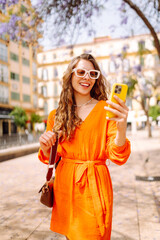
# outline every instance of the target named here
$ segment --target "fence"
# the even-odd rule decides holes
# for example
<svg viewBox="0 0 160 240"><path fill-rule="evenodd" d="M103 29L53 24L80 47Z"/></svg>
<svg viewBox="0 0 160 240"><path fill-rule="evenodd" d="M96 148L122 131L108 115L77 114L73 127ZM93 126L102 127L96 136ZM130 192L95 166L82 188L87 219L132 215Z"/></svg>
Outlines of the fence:
<svg viewBox="0 0 160 240"><path fill-rule="evenodd" d="M30 133L28 134L14 134L10 136L6 135L4 135L1 137L0 138L0 149L4 149L15 146L19 146L32 143L35 143L39 141L39 138L42 133L30 134Z"/></svg>

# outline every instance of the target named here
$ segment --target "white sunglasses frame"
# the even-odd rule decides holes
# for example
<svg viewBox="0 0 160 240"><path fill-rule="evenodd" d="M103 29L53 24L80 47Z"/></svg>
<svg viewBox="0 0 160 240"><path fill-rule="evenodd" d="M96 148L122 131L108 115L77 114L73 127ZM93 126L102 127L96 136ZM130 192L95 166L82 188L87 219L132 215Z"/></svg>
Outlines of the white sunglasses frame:
<svg viewBox="0 0 160 240"><path fill-rule="evenodd" d="M81 78L85 77L87 73L88 73L88 74L90 78L95 80L99 78L100 74L100 71L98 70L92 69L94 70L88 70L81 68L75 68L72 70L72 74L74 71L76 76ZM86 71L85 72L84 76L82 77L83 76L78 76L76 70L78 70L79 69ZM90 72L93 71L94 71L98 73L98 76L95 78L91 77Z"/></svg>

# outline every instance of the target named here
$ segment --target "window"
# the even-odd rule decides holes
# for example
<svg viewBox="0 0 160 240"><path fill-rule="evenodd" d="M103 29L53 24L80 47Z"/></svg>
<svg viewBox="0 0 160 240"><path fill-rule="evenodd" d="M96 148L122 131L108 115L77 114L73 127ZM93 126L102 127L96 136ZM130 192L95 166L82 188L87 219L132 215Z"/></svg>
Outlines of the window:
<svg viewBox="0 0 160 240"><path fill-rule="evenodd" d="M48 70L46 69L42 69L42 79L44 80L48 80Z"/></svg>
<svg viewBox="0 0 160 240"><path fill-rule="evenodd" d="M30 78L25 76L23 76L22 79L23 79L23 83L25 83L29 84L30 82Z"/></svg>
<svg viewBox="0 0 160 240"><path fill-rule="evenodd" d="M10 58L15 61L18 62L19 60L19 58L17 54L10 52Z"/></svg>
<svg viewBox="0 0 160 240"><path fill-rule="evenodd" d="M143 56L140 56L140 65L143 66L145 65L145 60Z"/></svg>
<svg viewBox="0 0 160 240"><path fill-rule="evenodd" d="M4 44L0 43L0 60L5 61L3 62L8 62L8 47Z"/></svg>
<svg viewBox="0 0 160 240"><path fill-rule="evenodd" d="M122 65L123 71L128 72L130 68L130 63L128 59L124 59L122 63Z"/></svg>
<svg viewBox="0 0 160 240"><path fill-rule="evenodd" d="M156 81L159 86L160 84L160 73L157 73L156 76Z"/></svg>
<svg viewBox="0 0 160 240"><path fill-rule="evenodd" d="M112 59L109 63L109 71L110 73L114 73L116 70L115 63Z"/></svg>
<svg viewBox="0 0 160 240"><path fill-rule="evenodd" d="M54 67L53 71L53 75L55 79L58 75L58 72L56 67Z"/></svg>
<svg viewBox="0 0 160 240"><path fill-rule="evenodd" d="M23 101L26 102L30 102L30 96L29 95L23 94Z"/></svg>
<svg viewBox="0 0 160 240"><path fill-rule="evenodd" d="M8 83L8 67L5 65L0 64L0 81Z"/></svg>
<svg viewBox="0 0 160 240"><path fill-rule="evenodd" d="M58 87L56 82L54 85L54 96L57 96L58 94Z"/></svg>
<svg viewBox="0 0 160 240"><path fill-rule="evenodd" d="M46 59L46 55L43 55L43 61L44 63Z"/></svg>
<svg viewBox="0 0 160 240"><path fill-rule="evenodd" d="M23 79L23 83L25 83L29 84L30 82L30 78L25 76L23 76L22 79Z"/></svg>
<svg viewBox="0 0 160 240"><path fill-rule="evenodd" d="M15 100L19 101L20 99L20 94L15 92L11 92L11 99L14 100Z"/></svg>
<svg viewBox="0 0 160 240"><path fill-rule="evenodd" d="M33 104L34 108L37 108L38 106L38 100L37 95L34 94L33 97Z"/></svg>
<svg viewBox="0 0 160 240"><path fill-rule="evenodd" d="M11 72L10 74L11 80L19 81L19 74L18 74Z"/></svg>
<svg viewBox="0 0 160 240"><path fill-rule="evenodd" d="M18 90L18 84L17 83L13 83L11 86L12 90L17 92Z"/></svg>
<svg viewBox="0 0 160 240"><path fill-rule="evenodd" d="M33 79L33 92L37 92L37 80L35 79Z"/></svg>
<svg viewBox="0 0 160 240"><path fill-rule="evenodd" d="M22 58L22 64L28 66L30 65L30 63L28 59L24 58Z"/></svg>
<svg viewBox="0 0 160 240"><path fill-rule="evenodd" d="M37 74L37 66L35 62L33 62L32 65L32 72L35 77Z"/></svg>
<svg viewBox="0 0 160 240"><path fill-rule="evenodd" d="M41 86L41 94L45 97L47 97L47 87L45 86Z"/></svg>
<svg viewBox="0 0 160 240"><path fill-rule="evenodd" d="M44 115L46 116L47 115L48 117L48 103L46 102L44 102Z"/></svg>
<svg viewBox="0 0 160 240"><path fill-rule="evenodd" d="M142 40L138 42L138 51L142 51L145 50L145 42L146 41Z"/></svg>
<svg viewBox="0 0 160 240"><path fill-rule="evenodd" d="M56 100L54 100L54 108L56 109L58 106L58 101Z"/></svg>
<svg viewBox="0 0 160 240"><path fill-rule="evenodd" d="M8 104L9 102L9 91L8 87L1 85L0 86L0 103Z"/></svg>

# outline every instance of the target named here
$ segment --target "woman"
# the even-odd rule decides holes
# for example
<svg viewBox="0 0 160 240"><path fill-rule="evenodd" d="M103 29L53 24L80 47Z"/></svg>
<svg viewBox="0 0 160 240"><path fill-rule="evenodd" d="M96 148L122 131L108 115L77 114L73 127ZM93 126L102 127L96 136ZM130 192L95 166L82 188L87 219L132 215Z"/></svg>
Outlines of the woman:
<svg viewBox="0 0 160 240"><path fill-rule="evenodd" d="M55 134L52 129L60 133L61 139L58 148L58 154L62 157L56 170L54 186L55 201L53 206L50 229L55 232L65 235L70 240L109 240L111 235L112 213L113 198L112 185L109 172L105 162L107 158L119 165L125 164L130 154L130 144L126 136L126 132L128 109L123 101L117 98L118 104L114 104L107 100L106 88L108 91L108 86L104 86L105 79L101 72L97 63L91 54L82 54L71 61L63 77L63 85L59 105L56 111L54 109L49 115L47 125L47 130L40 138L40 143L39 158L43 163L48 163L49 155L51 147L55 142ZM110 120L106 119L106 110L115 113L116 117ZM112 105L113 109L107 107L108 104Z"/></svg>

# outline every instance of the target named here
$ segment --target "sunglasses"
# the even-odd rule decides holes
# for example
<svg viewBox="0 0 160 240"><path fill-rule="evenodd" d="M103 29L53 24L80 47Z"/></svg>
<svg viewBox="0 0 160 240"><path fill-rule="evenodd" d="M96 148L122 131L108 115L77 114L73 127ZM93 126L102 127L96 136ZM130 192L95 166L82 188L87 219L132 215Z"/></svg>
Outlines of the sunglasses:
<svg viewBox="0 0 160 240"><path fill-rule="evenodd" d="M88 72L90 78L93 79L98 79L100 75L100 71L98 70L89 70L89 71L85 69L78 68L74 68L72 71L72 73L75 72L75 74L77 77L81 77L81 78L85 77Z"/></svg>

